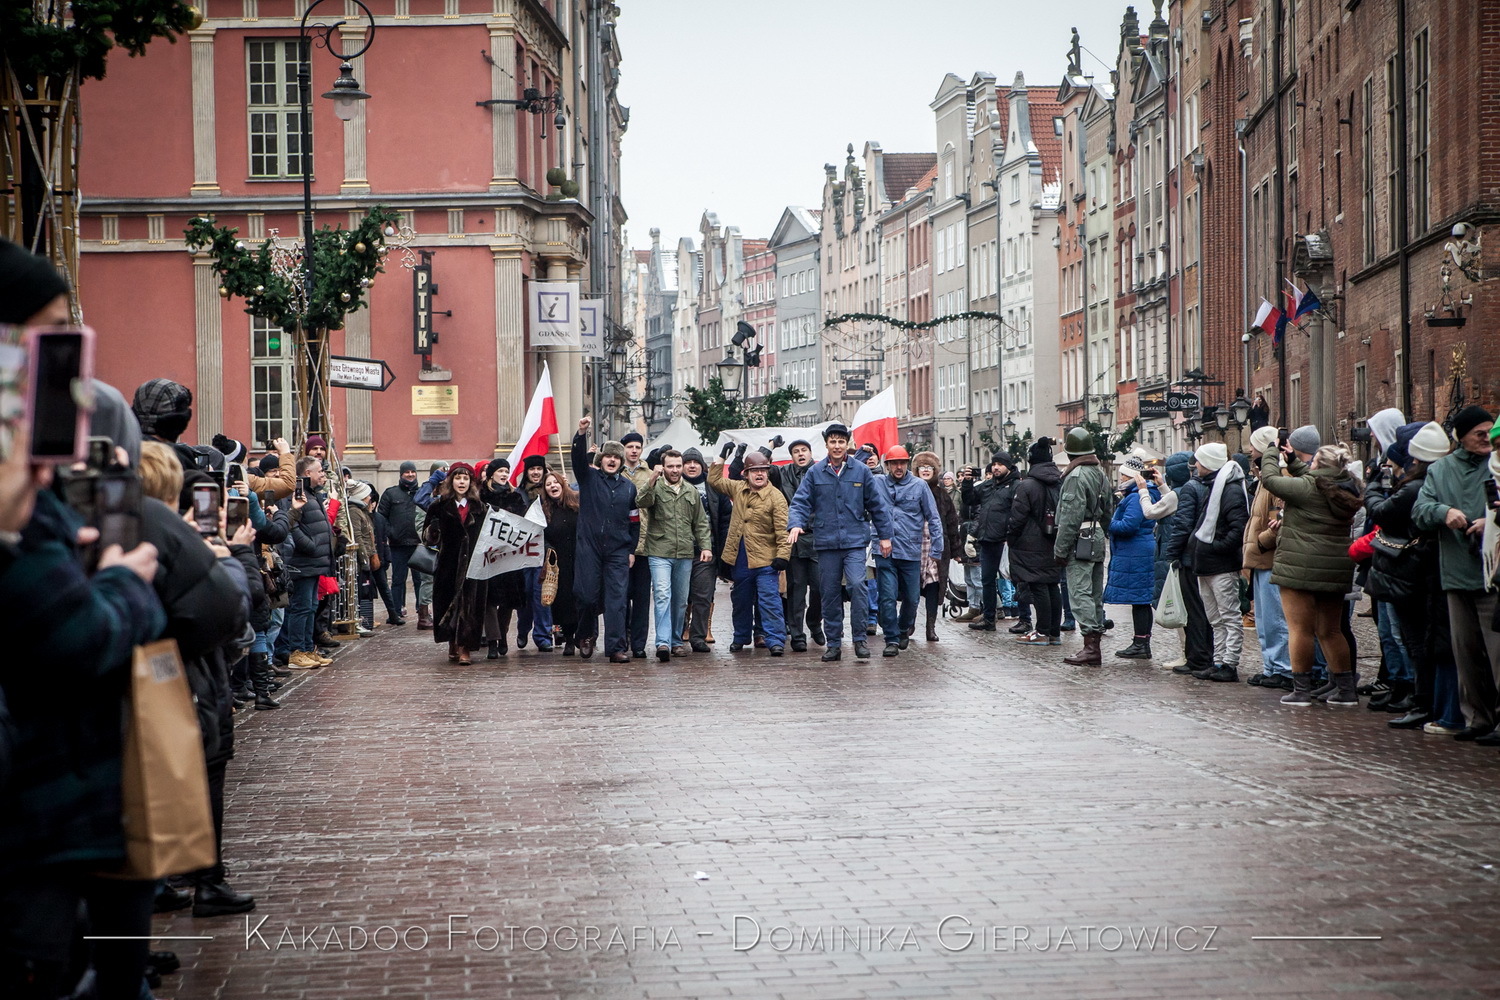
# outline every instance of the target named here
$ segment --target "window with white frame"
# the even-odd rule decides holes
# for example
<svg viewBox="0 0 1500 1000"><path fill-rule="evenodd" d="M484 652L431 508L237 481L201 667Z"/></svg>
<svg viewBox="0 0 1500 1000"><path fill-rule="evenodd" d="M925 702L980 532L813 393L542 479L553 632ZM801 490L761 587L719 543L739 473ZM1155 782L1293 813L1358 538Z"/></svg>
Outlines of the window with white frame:
<svg viewBox="0 0 1500 1000"><path fill-rule="evenodd" d="M297 39L247 40L246 47L248 90L248 129L249 171L251 177L273 179L297 178L302 176L302 134L297 74L300 63Z"/></svg>
<svg viewBox="0 0 1500 1000"><path fill-rule="evenodd" d="M279 437L292 441L300 440L295 415L295 380L290 340L279 327L260 317L251 317L252 429L255 442L262 445Z"/></svg>

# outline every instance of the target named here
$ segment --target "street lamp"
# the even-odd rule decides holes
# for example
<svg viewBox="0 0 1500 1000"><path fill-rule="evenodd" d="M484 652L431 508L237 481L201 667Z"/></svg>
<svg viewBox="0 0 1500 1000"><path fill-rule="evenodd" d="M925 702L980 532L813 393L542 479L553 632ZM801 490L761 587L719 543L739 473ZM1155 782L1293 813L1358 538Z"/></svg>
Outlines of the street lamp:
<svg viewBox="0 0 1500 1000"><path fill-rule="evenodd" d="M741 389L745 372L743 360L734 356L734 351L731 349L726 351L724 358L716 366L718 375L726 395L738 395Z"/></svg>
<svg viewBox="0 0 1500 1000"><path fill-rule="evenodd" d="M311 124L311 49L315 36L321 36L317 43L340 61L340 74L330 90L322 95L334 102L336 114L342 122L352 120L359 101L370 99L353 75L352 61L365 53L373 43L375 24L372 12L361 0L346 0L359 8L368 26L362 46L351 52L344 52L335 46L334 35L347 21L339 20L330 25L309 22L312 12L328 0L313 0L300 20L298 85L301 132L299 151L303 186L303 293L305 316L311 312L315 285L314 218L311 187L313 164ZM307 394L307 433L324 433L322 407L327 389L324 373L324 349L326 345L326 331L312 332L304 320L300 332L306 368Z"/></svg>
<svg viewBox="0 0 1500 1000"><path fill-rule="evenodd" d="M1236 425L1242 428L1249 423L1252 404L1241 394L1229 405Z"/></svg>
<svg viewBox="0 0 1500 1000"><path fill-rule="evenodd" d="M640 406L643 417L648 426L654 422L658 404L654 391L648 387L640 402Z"/></svg>
<svg viewBox="0 0 1500 1000"><path fill-rule="evenodd" d="M1114 416L1114 412L1110 406L1107 399L1101 402L1097 412L1099 419L1100 425L1106 429L1110 427Z"/></svg>
<svg viewBox="0 0 1500 1000"><path fill-rule="evenodd" d="M1231 415L1230 411L1221 404L1213 411L1212 415L1215 423L1220 432L1227 437L1227 432Z"/></svg>

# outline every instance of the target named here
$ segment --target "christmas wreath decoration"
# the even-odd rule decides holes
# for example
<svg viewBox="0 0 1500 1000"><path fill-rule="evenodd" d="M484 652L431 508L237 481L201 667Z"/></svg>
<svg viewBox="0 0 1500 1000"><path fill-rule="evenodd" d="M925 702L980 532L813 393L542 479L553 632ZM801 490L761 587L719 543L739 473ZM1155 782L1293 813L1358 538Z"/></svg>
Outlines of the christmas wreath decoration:
<svg viewBox="0 0 1500 1000"><path fill-rule="evenodd" d="M825 321L824 328L851 321L867 321L883 323L904 330L926 330L959 319L975 319L992 320L1004 327L1010 328L999 313L980 311L963 311L942 316L922 322L915 322L878 314L862 313L848 313L832 317Z"/></svg>
<svg viewBox="0 0 1500 1000"><path fill-rule="evenodd" d="M219 291L222 297L238 296L246 301L246 313L263 318L287 331L342 329L346 314L367 306L366 293L378 273L383 273L387 253L385 228L399 224L398 214L377 206L352 230L324 228L313 234L314 289L311 304L304 303L303 274L300 247L287 248L268 238L255 250L237 238L238 229L218 226L208 217L194 218L184 232L188 247L208 253L221 280Z"/></svg>

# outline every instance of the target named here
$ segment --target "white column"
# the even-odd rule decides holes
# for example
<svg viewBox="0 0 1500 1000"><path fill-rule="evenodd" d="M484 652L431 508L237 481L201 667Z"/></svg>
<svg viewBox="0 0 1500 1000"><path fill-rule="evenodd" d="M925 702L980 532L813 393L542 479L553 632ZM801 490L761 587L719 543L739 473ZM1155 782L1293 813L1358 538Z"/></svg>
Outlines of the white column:
<svg viewBox="0 0 1500 1000"><path fill-rule="evenodd" d="M193 144L194 180L190 190L193 196L216 196L221 192L217 182L215 86L214 75L214 44L216 29L205 27L190 32Z"/></svg>
<svg viewBox="0 0 1500 1000"><path fill-rule="evenodd" d="M373 464L374 452L373 444L372 390L345 390L347 424L342 434L343 454L353 462L358 457L367 457ZM347 316L345 330L345 351L348 356L369 357L371 349L371 309L361 309Z"/></svg>
<svg viewBox="0 0 1500 1000"><path fill-rule="evenodd" d="M517 184L516 108L505 105L491 105L493 174L490 187L509 186ZM491 99L509 99L517 98L517 87L514 74L515 44L511 27L501 24L490 24L490 52L493 62L491 77Z"/></svg>
<svg viewBox="0 0 1500 1000"><path fill-rule="evenodd" d="M367 178L366 149L367 123L367 106L370 101L357 101L355 105L354 117L343 125L344 165L340 192L367 192L371 189ZM347 25L340 29L340 45L344 51L352 51L362 45L365 33L361 25ZM351 61L356 78L364 78L364 56Z"/></svg>
<svg viewBox="0 0 1500 1000"><path fill-rule="evenodd" d="M213 269L213 261L208 255L193 255L195 340L195 381L193 405L200 440L204 441L223 430L223 331L219 279Z"/></svg>
<svg viewBox="0 0 1500 1000"><path fill-rule="evenodd" d="M492 247L494 268L497 413L497 447L507 450L515 445L524 419L529 388L525 381L525 340L521 248L518 244ZM558 418L561 423L563 411L558 397Z"/></svg>

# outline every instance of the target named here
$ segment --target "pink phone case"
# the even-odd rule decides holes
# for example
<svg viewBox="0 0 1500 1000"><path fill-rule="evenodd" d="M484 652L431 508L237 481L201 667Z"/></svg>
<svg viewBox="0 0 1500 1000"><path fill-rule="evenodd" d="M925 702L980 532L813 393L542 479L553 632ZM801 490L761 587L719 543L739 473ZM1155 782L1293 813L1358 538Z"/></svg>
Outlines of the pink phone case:
<svg viewBox="0 0 1500 1000"><path fill-rule="evenodd" d="M33 328L27 331L29 352L26 409L28 424L33 429L32 438L28 445L32 452L32 462L39 464L69 464L86 459L91 405L95 334L91 327L83 326L52 326ZM38 371L45 338L53 335L68 335L81 337L78 377L74 385L76 403L80 392L87 392L89 405L80 402L77 407L77 419L74 436L74 451L66 455L35 455L35 395L38 384Z"/></svg>

